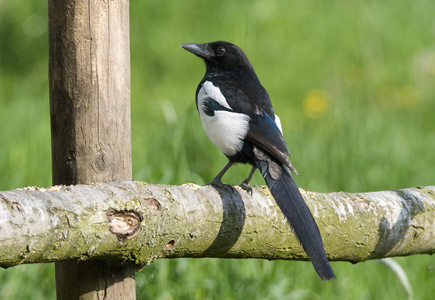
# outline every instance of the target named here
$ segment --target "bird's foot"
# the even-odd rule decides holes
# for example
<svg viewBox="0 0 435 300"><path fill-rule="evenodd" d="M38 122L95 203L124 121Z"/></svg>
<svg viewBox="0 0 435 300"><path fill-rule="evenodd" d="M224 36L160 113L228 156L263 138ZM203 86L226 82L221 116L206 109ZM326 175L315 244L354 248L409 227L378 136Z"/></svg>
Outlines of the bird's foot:
<svg viewBox="0 0 435 300"><path fill-rule="evenodd" d="M227 184L222 183L222 181L218 179L214 178L216 179L213 179L210 183L206 184L209 185L221 188L231 188L232 190L232 186Z"/></svg>
<svg viewBox="0 0 435 300"><path fill-rule="evenodd" d="M244 190L250 194L252 197L253 192L253 188L249 185L249 182L247 182L243 181L239 186Z"/></svg>

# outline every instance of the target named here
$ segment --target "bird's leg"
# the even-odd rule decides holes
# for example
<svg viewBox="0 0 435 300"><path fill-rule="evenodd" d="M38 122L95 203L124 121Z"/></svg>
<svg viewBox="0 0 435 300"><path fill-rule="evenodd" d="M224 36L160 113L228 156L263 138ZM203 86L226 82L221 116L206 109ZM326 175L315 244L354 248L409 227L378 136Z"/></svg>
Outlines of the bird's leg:
<svg viewBox="0 0 435 300"><path fill-rule="evenodd" d="M246 191L252 196L253 191L252 187L249 184L251 179L257 168L258 167L253 166L248 176L239 186Z"/></svg>
<svg viewBox="0 0 435 300"><path fill-rule="evenodd" d="M223 176L226 172L233 164L234 163L228 162L224 167L216 176L209 184L210 185L221 187L223 187L221 188L227 187L231 185L223 184L221 180Z"/></svg>

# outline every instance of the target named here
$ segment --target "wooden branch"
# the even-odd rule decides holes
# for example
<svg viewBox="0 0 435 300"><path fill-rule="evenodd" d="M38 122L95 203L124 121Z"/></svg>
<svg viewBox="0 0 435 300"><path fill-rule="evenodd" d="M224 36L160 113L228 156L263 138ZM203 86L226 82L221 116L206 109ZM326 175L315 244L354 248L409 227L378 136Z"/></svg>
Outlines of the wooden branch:
<svg viewBox="0 0 435 300"><path fill-rule="evenodd" d="M140 268L158 258L201 257L261 258L272 259L305 260L307 256L290 230L279 209L265 187L255 187L252 196L238 188L221 190L208 186L203 187L192 184L180 186L153 185L134 181L118 180L114 182L72 186L55 186L47 189L32 187L0 193L0 266L9 267L21 264L73 260L101 259L115 264L129 264ZM327 254L331 260L357 262L378 258L435 252L435 186L354 194L342 192L326 194L302 191L322 233Z"/></svg>

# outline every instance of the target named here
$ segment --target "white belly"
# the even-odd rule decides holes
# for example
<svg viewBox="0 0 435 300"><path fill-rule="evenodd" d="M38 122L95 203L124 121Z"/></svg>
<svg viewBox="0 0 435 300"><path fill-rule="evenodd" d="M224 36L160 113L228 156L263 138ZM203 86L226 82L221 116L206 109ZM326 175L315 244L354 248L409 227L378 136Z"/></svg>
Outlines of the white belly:
<svg viewBox="0 0 435 300"><path fill-rule="evenodd" d="M234 155L243 148L243 141L249 129L250 116L232 111L218 110L214 111L214 115L212 116L205 114L203 107L203 101L208 97L213 99L225 108L232 109L228 104L218 87L213 86L211 82L206 81L200 90L198 96L198 109L204 130L211 141L224 153L229 156Z"/></svg>

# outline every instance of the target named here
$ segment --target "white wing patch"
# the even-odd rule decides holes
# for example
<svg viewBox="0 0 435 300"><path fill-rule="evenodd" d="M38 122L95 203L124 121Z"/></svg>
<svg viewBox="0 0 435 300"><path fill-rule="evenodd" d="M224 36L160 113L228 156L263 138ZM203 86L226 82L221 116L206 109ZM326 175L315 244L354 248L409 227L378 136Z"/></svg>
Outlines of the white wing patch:
<svg viewBox="0 0 435 300"><path fill-rule="evenodd" d="M214 86L211 81L205 81L198 94L198 109L204 130L211 141L224 153L229 156L234 155L243 148L243 141L249 129L250 116L240 113L233 112L232 110L219 88ZM207 115L204 111L204 100L207 98L212 98L222 106L232 111L217 110L215 111L213 116Z"/></svg>
<svg viewBox="0 0 435 300"><path fill-rule="evenodd" d="M277 126L281 133L282 134L283 134L282 130L281 121L280 123L280 119L275 113L275 122Z"/></svg>

